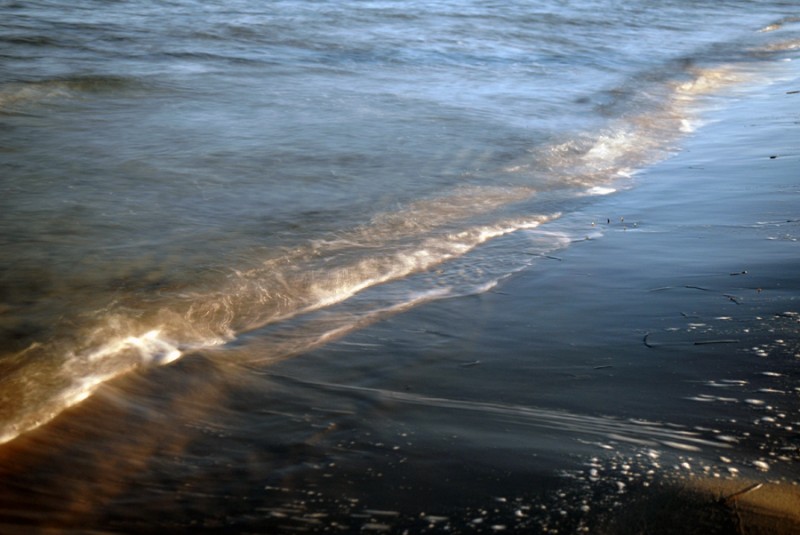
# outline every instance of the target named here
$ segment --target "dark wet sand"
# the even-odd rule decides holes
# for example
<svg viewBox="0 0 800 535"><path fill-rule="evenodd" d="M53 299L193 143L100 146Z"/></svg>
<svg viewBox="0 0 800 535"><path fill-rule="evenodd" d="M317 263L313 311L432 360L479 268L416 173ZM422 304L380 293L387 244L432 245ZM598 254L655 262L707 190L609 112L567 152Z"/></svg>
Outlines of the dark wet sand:
<svg viewBox="0 0 800 535"><path fill-rule="evenodd" d="M711 533L730 534L796 534L800 523L800 489L794 485L762 483L744 479L728 480L699 479L686 481L682 484L672 484L633 494L615 514L603 518L596 527L595 533L631 534Z"/></svg>

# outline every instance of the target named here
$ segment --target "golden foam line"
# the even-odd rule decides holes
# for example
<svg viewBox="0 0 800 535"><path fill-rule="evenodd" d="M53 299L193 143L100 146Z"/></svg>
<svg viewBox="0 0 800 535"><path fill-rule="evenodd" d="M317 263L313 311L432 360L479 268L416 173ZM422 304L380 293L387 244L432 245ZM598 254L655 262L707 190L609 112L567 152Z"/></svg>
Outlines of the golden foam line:
<svg viewBox="0 0 800 535"><path fill-rule="evenodd" d="M161 329L154 329L137 336L131 335L118 338L93 351L79 355L72 355L65 363L62 371L72 382L49 402L45 402L45 409L33 414L29 414L10 425L8 430L0 436L0 444L12 441L22 434L36 429L49 422L65 410L76 405L89 398L102 384L126 373L142 365L158 364L163 365L172 362L180 357L182 353L173 345L161 337ZM134 350L139 353L140 361L136 362L125 359L117 359L112 363L104 362L124 354L130 350ZM86 363L94 366L87 370ZM24 352L33 349L28 347Z"/></svg>

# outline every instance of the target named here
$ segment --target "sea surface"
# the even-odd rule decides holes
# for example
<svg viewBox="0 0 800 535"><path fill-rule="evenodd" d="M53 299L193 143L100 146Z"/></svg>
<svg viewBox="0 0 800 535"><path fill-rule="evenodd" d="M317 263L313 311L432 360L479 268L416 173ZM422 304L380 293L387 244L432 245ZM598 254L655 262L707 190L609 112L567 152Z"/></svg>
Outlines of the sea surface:
<svg viewBox="0 0 800 535"><path fill-rule="evenodd" d="M368 388L326 384L310 361L290 376L271 375L274 366L422 305L489 292L516 273L540 265L587 233L568 216L633 186L638 172L671 156L730 95L758 89L785 75L800 46L800 12L795 1L487 1L179 0L167 1L0 1L0 439L7 447L68 419L81 405L104 406L76 430L59 444L40 442L41 452L62 448L81 463L69 477L73 494L86 471L85 494L120 498L114 508L44 507L51 521L131 529L146 521L186 528L194 521L232 530L302 515L294 528L330 529L344 518L373 530L389 530L399 516L431 514L422 524L478 526L482 509L454 511L463 496L451 497L448 516L426 508L431 498L397 491L372 509L363 496L347 498L354 475L383 470L370 454L344 454L347 428L356 436L383 418ZM466 402L453 385L434 400L399 391L395 396L419 409L391 429L398 444L365 440L374 448L419 447L397 463L421 463L431 479L447 480L446 450L408 437L413 423L426 420L426 405L498 416L498 421L531 419L546 428L579 429L590 435L612 432L592 415ZM392 363L392 354L424 355L411 339L401 350L376 342L351 345L354 350ZM617 434L658 436L691 450L706 440L692 435L681 441L662 428L634 432L622 421ZM371 369L340 358L319 365L367 378ZM49 484L26 481L17 487L24 494L48 493ZM280 493L292 495L296 509L276 507ZM477 476L491 489L496 465ZM13 522L39 522L33 507ZM469 493L479 503L480 485L468 479ZM334 474L336 463L348 466L348 477ZM189 494L168 502L177 485ZM343 393L330 402L317 391ZM310 482L307 471L329 471ZM308 493L300 515L297 493Z"/></svg>

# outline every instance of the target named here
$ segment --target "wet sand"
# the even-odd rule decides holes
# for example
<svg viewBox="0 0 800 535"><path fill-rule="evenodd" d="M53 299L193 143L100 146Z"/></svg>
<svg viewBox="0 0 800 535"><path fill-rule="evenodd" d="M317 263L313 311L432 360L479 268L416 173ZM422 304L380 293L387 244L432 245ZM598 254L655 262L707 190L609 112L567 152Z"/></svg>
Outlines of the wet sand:
<svg viewBox="0 0 800 535"><path fill-rule="evenodd" d="M797 486L759 482L744 479L728 480L690 479L680 484L674 483L635 494L627 499L624 507L612 516L605 517L594 528L597 533L631 534L640 533L668 534L673 533L768 534L795 534L800 523L800 491Z"/></svg>

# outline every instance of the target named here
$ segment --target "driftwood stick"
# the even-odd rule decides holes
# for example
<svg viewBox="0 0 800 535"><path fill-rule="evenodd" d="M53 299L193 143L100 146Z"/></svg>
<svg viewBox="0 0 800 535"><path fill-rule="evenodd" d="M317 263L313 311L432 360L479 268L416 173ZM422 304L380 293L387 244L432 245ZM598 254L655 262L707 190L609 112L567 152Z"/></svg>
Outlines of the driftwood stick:
<svg viewBox="0 0 800 535"><path fill-rule="evenodd" d="M541 253L525 252L526 255L539 257L549 259L560 261L562 261L562 258L546 254Z"/></svg>
<svg viewBox="0 0 800 535"><path fill-rule="evenodd" d="M735 500L751 492L755 491L759 489L763 486L763 483L755 483L722 499L721 502L730 502Z"/></svg>
<svg viewBox="0 0 800 535"><path fill-rule="evenodd" d="M735 339L719 339L715 340L702 340L694 341L694 345L700 345L721 344L726 344L739 343L739 340Z"/></svg>

